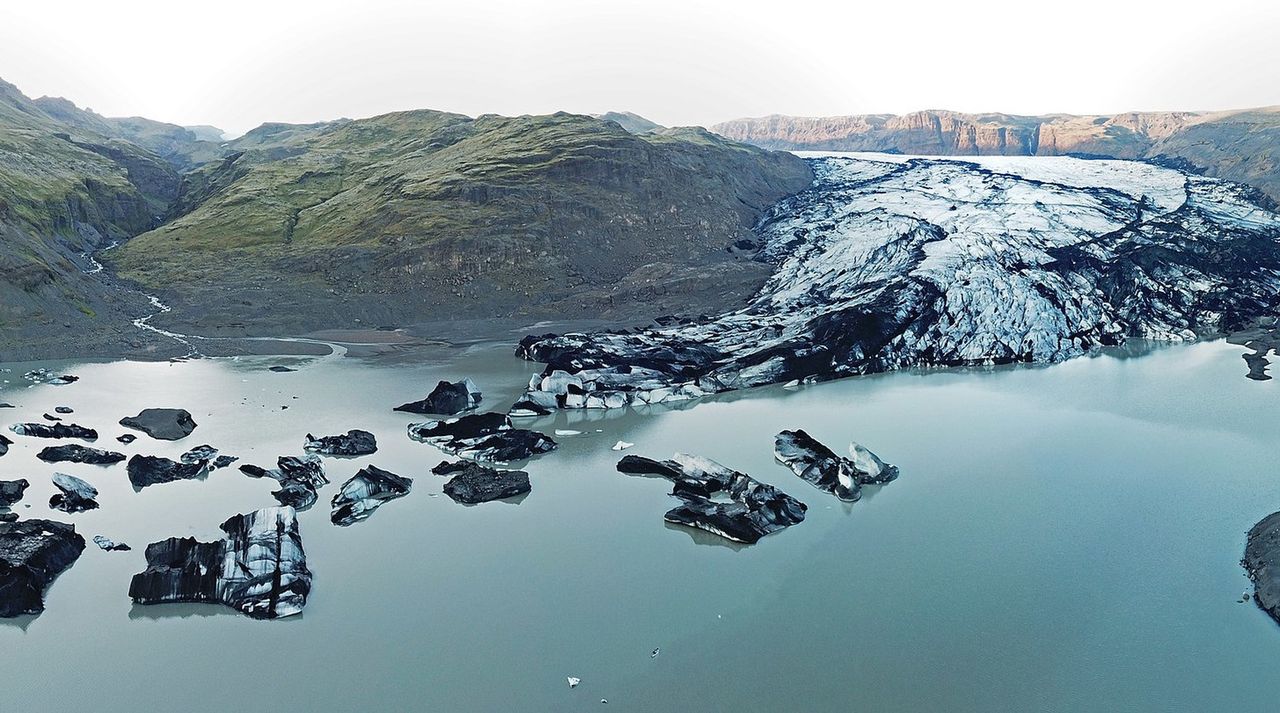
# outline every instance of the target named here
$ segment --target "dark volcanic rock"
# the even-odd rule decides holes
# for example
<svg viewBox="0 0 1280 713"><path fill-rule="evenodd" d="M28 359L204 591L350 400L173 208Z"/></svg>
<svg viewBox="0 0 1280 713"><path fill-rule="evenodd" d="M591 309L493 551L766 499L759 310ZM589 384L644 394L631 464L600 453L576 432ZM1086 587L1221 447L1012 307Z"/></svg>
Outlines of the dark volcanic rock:
<svg viewBox="0 0 1280 713"><path fill-rule="evenodd" d="M20 501L23 497L25 491L29 484L27 480L23 479L8 481L0 479L0 507L10 507Z"/></svg>
<svg viewBox="0 0 1280 713"><path fill-rule="evenodd" d="M53 424L35 423L22 423L11 426L10 430L18 435L33 437L56 439L75 438L94 442L98 436L96 430L73 424L57 423Z"/></svg>
<svg viewBox="0 0 1280 713"><path fill-rule="evenodd" d="M682 500L682 504L665 513L665 521L705 530L734 541L750 544L757 542L763 536L803 521L807 508L805 504L775 488L706 458L677 453L671 460L658 461L638 456L626 456L617 463L618 471L631 474L657 475L674 481L672 495Z"/></svg>
<svg viewBox="0 0 1280 713"><path fill-rule="evenodd" d="M0 409L10 409L15 408L15 406L9 403L5 402L0 402Z"/></svg>
<svg viewBox="0 0 1280 713"><path fill-rule="evenodd" d="M2 435L0 435L0 456L4 455L8 452L9 446L13 444L13 441Z"/></svg>
<svg viewBox="0 0 1280 713"><path fill-rule="evenodd" d="M478 407L483 397L477 385L469 377L457 382L452 383L440 380L434 390L424 400L403 404L393 410L419 414L453 415Z"/></svg>
<svg viewBox="0 0 1280 713"><path fill-rule="evenodd" d="M344 483L331 502L332 506L331 520L335 525L347 526L367 518L383 503L407 495L412 485L412 480L378 468L372 465L362 469L353 477Z"/></svg>
<svg viewBox="0 0 1280 713"><path fill-rule="evenodd" d="M92 539L95 544L101 549L105 551L130 551L132 548L127 544L115 541L102 535L95 535Z"/></svg>
<svg viewBox="0 0 1280 713"><path fill-rule="evenodd" d="M1241 563L1255 586L1254 599L1257 605L1278 623L1280 623L1280 511L1267 516L1255 525L1249 532L1244 556Z"/></svg>
<svg viewBox="0 0 1280 713"><path fill-rule="evenodd" d="M292 368L279 365L276 365L269 368L269 371L277 373L290 373L298 370Z"/></svg>
<svg viewBox="0 0 1280 713"><path fill-rule="evenodd" d="M208 471L207 462L182 463L161 457L145 455L134 455L128 460L127 469L130 482L136 488L141 488L156 484L166 483L181 480L197 479L206 475Z"/></svg>
<svg viewBox="0 0 1280 713"><path fill-rule="evenodd" d="M49 503L51 508L70 513L74 513L98 508L99 504L95 500L98 494L96 488L80 478L62 473L55 473L52 477L53 483L61 492L52 496Z"/></svg>
<svg viewBox="0 0 1280 713"><path fill-rule="evenodd" d="M163 440L179 440L189 435L197 426L189 412L184 409L160 408L143 409L137 416L122 418L119 423L124 426L144 432L156 439Z"/></svg>
<svg viewBox="0 0 1280 713"><path fill-rule="evenodd" d="M857 501L861 495L861 485L888 483L897 477L898 472L896 467L886 464L868 450L857 444L850 444L851 458L840 457L802 430L780 432L775 438L774 454L776 459L802 478L819 488L850 502Z"/></svg>
<svg viewBox="0 0 1280 713"><path fill-rule="evenodd" d="M550 452L557 447L555 441L539 432L513 428L509 417L500 413L482 413L457 418L409 425L408 430L410 438L433 445L446 452L466 458L496 462L509 462L527 459L535 455Z"/></svg>
<svg viewBox="0 0 1280 713"><path fill-rule="evenodd" d="M17 513L6 511L0 511L0 522L6 523L18 521L19 517Z"/></svg>
<svg viewBox="0 0 1280 713"><path fill-rule="evenodd" d="M259 466L251 464L243 464L238 468L241 472L250 477L257 478L270 477L268 478L279 479L279 472L268 470Z"/></svg>
<svg viewBox="0 0 1280 713"><path fill-rule="evenodd" d="M130 444L135 441L137 437L131 434L124 434L115 439L119 442L123 444Z"/></svg>
<svg viewBox="0 0 1280 713"><path fill-rule="evenodd" d="M531 486L527 472L522 471L493 469L473 462L461 461L452 464L443 463L433 468L433 472L442 475L455 475L445 484L443 491L454 501L465 504L475 504L514 497L531 491Z"/></svg>
<svg viewBox="0 0 1280 713"><path fill-rule="evenodd" d="M97 465L109 465L123 461L127 457L123 454L75 444L62 445L46 447L37 454L37 458L43 461L52 463L67 462Z"/></svg>
<svg viewBox="0 0 1280 713"><path fill-rule="evenodd" d="M59 422L63 420L59 417L46 413L42 414L42 418L47 421L54 422Z"/></svg>
<svg viewBox="0 0 1280 713"><path fill-rule="evenodd" d="M431 473L438 475L450 475L461 472L467 467L468 461L450 461L446 460L441 462L432 468Z"/></svg>
<svg viewBox="0 0 1280 713"><path fill-rule="evenodd" d="M218 469L227 467L238 460L238 457L227 455L219 455L211 461L211 468Z"/></svg>
<svg viewBox="0 0 1280 713"><path fill-rule="evenodd" d="M1254 351L1242 355L1248 368L1247 378L1258 381L1266 381L1272 378L1268 373L1268 368L1271 362L1267 357L1271 355L1280 355L1280 322L1273 316L1269 315L1227 337L1227 342L1244 346Z"/></svg>
<svg viewBox="0 0 1280 713"><path fill-rule="evenodd" d="M323 465L318 455L310 454L302 458L291 456L280 456L277 461L277 469L269 470L250 464L244 464L239 468L242 473L255 478L267 477L278 481L282 486L280 490L273 491L272 495L282 504L301 510L307 509L315 503L318 497L317 490L329 482L323 471Z"/></svg>
<svg viewBox="0 0 1280 713"><path fill-rule="evenodd" d="M354 429L343 435L328 436L317 438L308 433L304 445L304 451L336 456L358 456L371 454L377 451L376 438L371 432Z"/></svg>
<svg viewBox="0 0 1280 713"><path fill-rule="evenodd" d="M32 519L20 522L0 523L0 617L10 618L26 614L38 614L44 610L43 594L50 582L74 563L85 547L84 539L76 533L73 525L41 519Z"/></svg>
<svg viewBox="0 0 1280 713"><path fill-rule="evenodd" d="M312 576L308 569L294 508L273 507L231 517L221 527L226 534L223 540L203 543L191 538L173 538L150 544L146 549L147 569L132 578L128 595L138 604L177 602L222 603L256 619L272 619L301 613L311 588Z"/></svg>
<svg viewBox="0 0 1280 713"><path fill-rule="evenodd" d="M59 406L55 407L55 413L62 414L71 414L75 412L72 408L64 406Z"/></svg>

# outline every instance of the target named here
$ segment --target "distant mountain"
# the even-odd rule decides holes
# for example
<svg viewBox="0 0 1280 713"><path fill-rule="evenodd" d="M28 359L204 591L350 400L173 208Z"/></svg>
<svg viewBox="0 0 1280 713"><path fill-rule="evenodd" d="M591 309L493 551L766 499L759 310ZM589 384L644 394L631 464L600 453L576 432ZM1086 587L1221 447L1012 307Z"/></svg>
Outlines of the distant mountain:
<svg viewBox="0 0 1280 713"><path fill-rule="evenodd" d="M219 143L224 142L227 138L227 134L220 128L208 125L194 125L183 127L194 135L198 140Z"/></svg>
<svg viewBox="0 0 1280 713"><path fill-rule="evenodd" d="M597 118L617 123L630 133L639 134L663 128L661 125L635 113L625 112L608 112L603 114L593 115Z"/></svg>
<svg viewBox="0 0 1280 713"><path fill-rule="evenodd" d="M767 276L767 268L731 251L733 244L753 241L752 227L771 204L808 186L813 174L799 158L732 142L701 129L660 129L635 136L612 122L573 114L476 118L431 111L413 111L309 125L266 124L227 144L228 156L187 173L167 224L134 239L109 256L121 274L171 298L176 309L164 318L205 333L293 333L331 326L403 324L460 317L531 316L542 318L651 316L667 312L718 309L748 297Z"/></svg>
<svg viewBox="0 0 1280 713"><path fill-rule="evenodd" d="M164 294L177 309L165 318L200 333L290 334L325 327L353 327L510 316L634 316L719 308L747 297L768 274L733 246L752 243L752 227L773 202L806 188L813 176L806 163L787 153L766 151L695 129L650 128L641 138L614 122L576 115L472 118L427 110L306 125L266 124L231 142L215 127L185 127L139 118L108 118L59 98L29 99L12 85L0 81L0 361L41 356L133 353L156 346L152 336L131 327L128 321L154 309L133 285ZM635 128L642 119L619 115Z"/></svg>
<svg viewBox="0 0 1280 713"><path fill-rule="evenodd" d="M1274 199L1280 199L1280 106L1232 112L1134 112L1107 116L975 114L933 110L903 115L878 114L811 118L778 115L725 122L712 127L716 134L770 149L892 152L925 155L1064 155L1171 161L1208 175L1248 183L1264 190Z"/></svg>

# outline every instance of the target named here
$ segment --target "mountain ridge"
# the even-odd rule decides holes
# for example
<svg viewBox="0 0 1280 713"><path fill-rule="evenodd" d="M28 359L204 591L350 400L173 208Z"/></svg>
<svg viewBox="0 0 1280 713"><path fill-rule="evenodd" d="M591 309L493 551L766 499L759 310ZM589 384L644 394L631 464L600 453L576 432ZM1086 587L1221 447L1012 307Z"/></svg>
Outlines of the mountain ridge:
<svg viewBox="0 0 1280 713"><path fill-rule="evenodd" d="M1147 160L1160 158L1185 160L1202 174L1250 184L1280 200L1280 159L1275 152L1280 143L1280 105L1228 111L1128 112L1107 115L968 113L945 110L926 110L904 114L872 114L817 117L797 117L779 114L721 122L710 128L725 137L771 149L886 152L919 155L1030 155Z"/></svg>
<svg viewBox="0 0 1280 713"><path fill-rule="evenodd" d="M176 309L156 319L191 332L221 336L298 334L321 328L408 324L435 320L597 312L615 318L723 304L751 293L768 273L731 249L735 243L750 242L752 225L776 200L805 188L813 176L800 158L725 140L702 129L652 129L640 137L611 121L565 113L524 117L467 116L427 110L298 125L268 122L231 141L209 141L210 132L136 118L109 119L59 98L29 99L13 85L0 81L0 360L71 354L169 354L178 347L128 324L155 309L137 287L163 296Z"/></svg>
<svg viewBox="0 0 1280 713"><path fill-rule="evenodd" d="M109 257L121 274L172 299L176 310L160 320L221 334L269 330L286 313L290 330L307 331L354 319L401 325L427 315L546 318L586 314L628 318L745 298L766 276L761 267L731 250L735 243L752 240L751 227L776 200L807 187L812 173L799 158L731 142L700 128L656 129L635 135L614 122L570 113L508 117L417 110L309 125L266 124L227 144L230 155L186 174L171 221L134 239Z"/></svg>

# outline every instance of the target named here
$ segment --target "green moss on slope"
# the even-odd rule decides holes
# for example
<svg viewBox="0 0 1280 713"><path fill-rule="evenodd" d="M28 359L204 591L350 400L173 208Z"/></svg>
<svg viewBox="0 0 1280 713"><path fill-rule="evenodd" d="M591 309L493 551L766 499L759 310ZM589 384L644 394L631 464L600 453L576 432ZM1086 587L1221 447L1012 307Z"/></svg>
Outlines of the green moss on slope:
<svg viewBox="0 0 1280 713"><path fill-rule="evenodd" d="M224 319L239 312L225 296L265 288L294 305L328 304L367 297L393 322L450 315L493 316L531 312L591 289L610 287L651 263L695 266L728 260L727 245L748 235L759 213L781 197L805 187L811 177L805 164L793 156L762 151L697 130L662 130L637 137L611 122L575 115L470 118L438 112L418 111L308 126L266 125L233 143L234 157L187 175L174 221L130 241L114 258L121 273L155 289L169 290L190 307L215 311Z"/></svg>

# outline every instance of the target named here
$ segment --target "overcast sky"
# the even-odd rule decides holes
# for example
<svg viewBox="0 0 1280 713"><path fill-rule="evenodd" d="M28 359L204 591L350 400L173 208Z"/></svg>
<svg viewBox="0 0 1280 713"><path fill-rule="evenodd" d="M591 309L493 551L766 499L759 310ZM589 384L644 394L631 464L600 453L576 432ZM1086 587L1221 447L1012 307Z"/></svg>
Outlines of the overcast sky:
<svg viewBox="0 0 1280 713"><path fill-rule="evenodd" d="M1194 3L1088 0L1042 3L1034 0L826 2L807 0L704 2L693 0L452 0L448 2L223 0L206 2L9 0L0 14L0 75L31 96L61 95L108 116L137 115L183 124L212 124L237 134L266 121L305 122L430 107L469 114L631 110L667 125L699 124L776 113L811 116L947 108L965 111L1108 113L1129 110L1218 109L1280 104L1280 3L1257 0L1215 0Z"/></svg>

